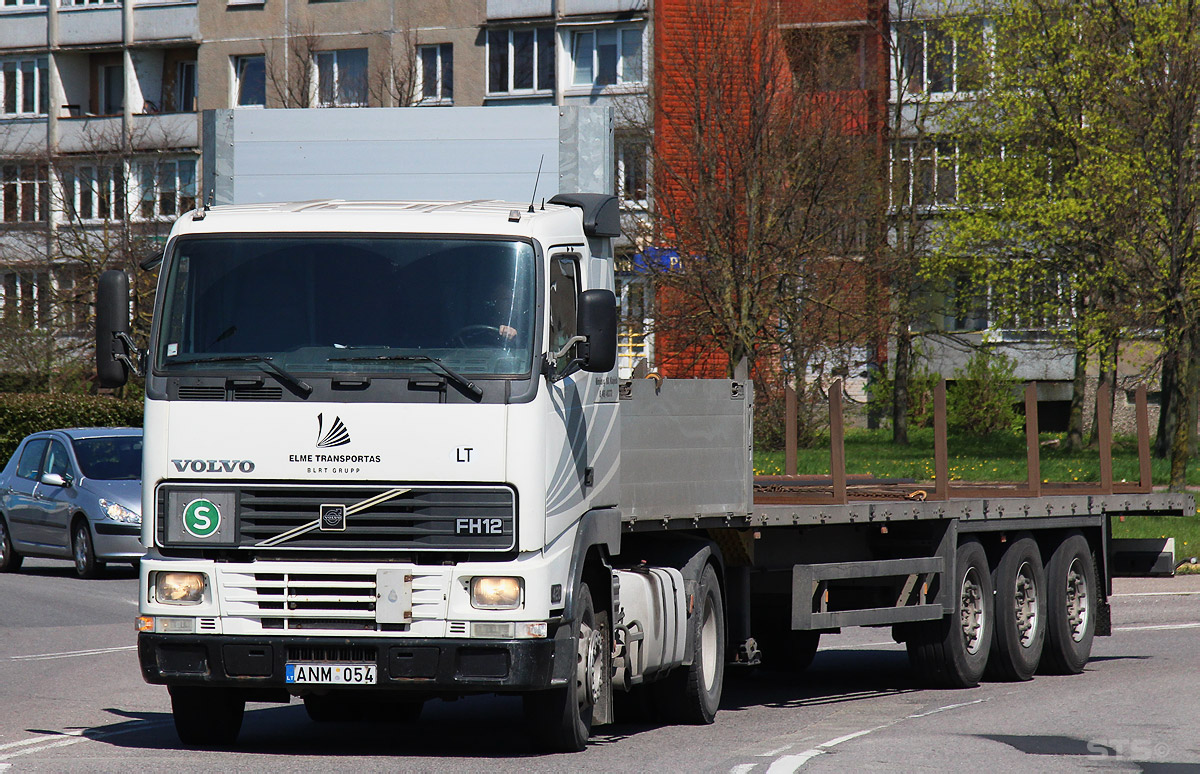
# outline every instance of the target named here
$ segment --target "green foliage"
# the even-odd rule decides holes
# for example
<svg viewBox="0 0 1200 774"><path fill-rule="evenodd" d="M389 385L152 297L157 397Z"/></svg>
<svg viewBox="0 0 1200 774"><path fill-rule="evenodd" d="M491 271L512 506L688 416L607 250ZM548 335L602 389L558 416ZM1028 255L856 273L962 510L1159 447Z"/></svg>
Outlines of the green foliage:
<svg viewBox="0 0 1200 774"><path fill-rule="evenodd" d="M963 369L955 371L955 383L947 389L947 424L950 429L964 434L982 436L1015 429L1022 421L1014 408L1019 384L1014 377L1016 362L1004 355L984 348L975 351Z"/></svg>
<svg viewBox="0 0 1200 774"><path fill-rule="evenodd" d="M933 400L934 389L939 381L939 376L920 365L915 356L909 374L908 405L909 427L914 428L932 427L934 415ZM868 399L880 416L889 422L893 416L894 396L894 379L881 367L875 377L867 386Z"/></svg>
<svg viewBox="0 0 1200 774"><path fill-rule="evenodd" d="M0 459L7 461L23 438L30 433L57 428L111 426L141 426L143 419L143 405L141 400L120 400L115 398L78 395L14 393L0 393Z"/></svg>

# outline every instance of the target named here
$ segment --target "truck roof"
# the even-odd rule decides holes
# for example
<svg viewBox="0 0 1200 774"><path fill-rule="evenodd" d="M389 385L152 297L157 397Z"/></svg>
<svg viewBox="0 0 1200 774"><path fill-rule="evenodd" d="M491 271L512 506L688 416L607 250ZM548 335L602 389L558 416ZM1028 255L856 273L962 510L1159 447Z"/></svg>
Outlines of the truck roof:
<svg viewBox="0 0 1200 774"><path fill-rule="evenodd" d="M494 200L446 201L357 201L330 199L298 202L223 205L185 214L175 224L172 235L237 232L252 233L309 232L473 234L511 235L547 239L583 239L582 215L579 208L543 203L530 212L530 204Z"/></svg>

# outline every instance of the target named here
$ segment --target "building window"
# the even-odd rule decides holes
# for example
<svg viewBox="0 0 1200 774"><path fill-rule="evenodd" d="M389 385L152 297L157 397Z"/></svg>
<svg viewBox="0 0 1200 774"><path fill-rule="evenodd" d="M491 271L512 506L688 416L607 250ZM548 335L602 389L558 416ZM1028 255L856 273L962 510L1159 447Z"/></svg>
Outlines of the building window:
<svg viewBox="0 0 1200 774"><path fill-rule="evenodd" d="M141 162L139 169L139 180L140 200L138 214L140 218L148 220L160 217L172 217L196 208L196 173L197 163L195 159L177 159Z"/></svg>
<svg viewBox="0 0 1200 774"><path fill-rule="evenodd" d="M986 25L983 19L973 19L968 23L955 25L955 36L942 24L932 21L909 22L896 25L895 43L899 58L897 94L945 94L964 91L972 91L979 88L986 73L986 65L981 55L985 49L986 37Z"/></svg>
<svg viewBox="0 0 1200 774"><path fill-rule="evenodd" d="M49 204L49 189L46 167L38 164L5 164L0 171L0 212L5 223L34 222L45 222L48 216Z"/></svg>
<svg viewBox="0 0 1200 774"><path fill-rule="evenodd" d="M620 84L640 84L644 82L643 56L643 28L639 26L626 28L610 27L572 32L573 85L597 88Z"/></svg>
<svg viewBox="0 0 1200 774"><path fill-rule="evenodd" d="M233 63L236 95L235 104L239 106L265 106L265 57L261 55L234 56Z"/></svg>
<svg viewBox="0 0 1200 774"><path fill-rule="evenodd" d="M178 63L175 94L176 102L176 110L184 112L192 112L196 111L197 61L183 61Z"/></svg>
<svg viewBox="0 0 1200 774"><path fill-rule="evenodd" d="M954 143L925 141L902 144L893 150L892 168L892 203L894 207L918 207L951 206L957 204L959 191L958 170L958 152Z"/></svg>
<svg viewBox="0 0 1200 774"><path fill-rule="evenodd" d="M488 94L517 94L553 91L555 84L555 74L554 33L552 27L537 28L489 30L487 38L488 56Z"/></svg>
<svg viewBox="0 0 1200 774"><path fill-rule="evenodd" d="M71 221L121 220L125 218L126 190L124 169L118 165L81 164L63 170L62 179L66 215Z"/></svg>
<svg viewBox="0 0 1200 774"><path fill-rule="evenodd" d="M0 95L2 95L2 114L6 116L25 115L43 115L47 112L49 80L47 68L49 61L45 58L32 58L28 59L10 59L0 62Z"/></svg>
<svg viewBox="0 0 1200 774"><path fill-rule="evenodd" d="M419 96L422 104L450 104L453 100L453 50L451 44L440 44L419 47Z"/></svg>
<svg viewBox="0 0 1200 774"><path fill-rule="evenodd" d="M616 173L617 191L623 205L640 208L646 208L648 199L649 161L649 151L646 138L638 136L617 137L616 146Z"/></svg>
<svg viewBox="0 0 1200 774"><path fill-rule="evenodd" d="M59 0L59 7L81 7L103 5L120 5L122 0Z"/></svg>
<svg viewBox="0 0 1200 774"><path fill-rule="evenodd" d="M322 107L346 107L365 106L367 102L367 49L346 49L321 52L316 53L318 92L318 105Z"/></svg>
<svg viewBox="0 0 1200 774"><path fill-rule="evenodd" d="M123 65L108 65L100 67L100 95L101 115L114 115L122 113L124 108L124 70Z"/></svg>
<svg viewBox="0 0 1200 774"><path fill-rule="evenodd" d="M45 5L45 0L4 0L0 3L0 7L8 8L27 7L41 7Z"/></svg>

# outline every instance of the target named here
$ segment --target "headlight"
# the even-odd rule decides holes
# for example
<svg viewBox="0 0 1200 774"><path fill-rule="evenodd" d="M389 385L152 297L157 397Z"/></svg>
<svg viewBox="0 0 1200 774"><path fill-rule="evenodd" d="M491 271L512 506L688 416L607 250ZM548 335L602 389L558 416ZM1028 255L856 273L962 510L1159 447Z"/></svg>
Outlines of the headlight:
<svg viewBox="0 0 1200 774"><path fill-rule="evenodd" d="M107 518L119 522L131 524L141 524L142 519L140 514L133 511L120 504L106 499L100 498L98 502L102 510Z"/></svg>
<svg viewBox="0 0 1200 774"><path fill-rule="evenodd" d="M197 604L202 601L206 580L205 574L193 572L158 572L155 578L155 600L161 603L174 604Z"/></svg>
<svg viewBox="0 0 1200 774"><path fill-rule="evenodd" d="M514 577L474 577L471 582L471 600L472 606L478 609L506 610L520 608L523 585L522 580Z"/></svg>

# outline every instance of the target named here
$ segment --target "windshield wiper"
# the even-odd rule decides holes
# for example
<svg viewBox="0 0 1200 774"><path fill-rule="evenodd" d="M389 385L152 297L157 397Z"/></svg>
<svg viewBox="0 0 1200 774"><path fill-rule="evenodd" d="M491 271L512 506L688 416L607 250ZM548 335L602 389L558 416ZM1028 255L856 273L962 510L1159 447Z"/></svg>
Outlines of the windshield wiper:
<svg viewBox="0 0 1200 774"><path fill-rule="evenodd" d="M257 363L263 364L274 374L283 381L301 392L306 398L314 391L311 386L296 376L275 363L272 357L261 355L230 355L228 356L216 356L180 359L171 359L168 364L173 365L200 363L238 362Z"/></svg>
<svg viewBox="0 0 1200 774"><path fill-rule="evenodd" d="M444 364L439 359L426 355L381 355L379 356L362 356L335 358L329 358L328 362L367 362L371 361L418 362L430 363L438 369L477 400L482 399L483 391L476 384Z"/></svg>

